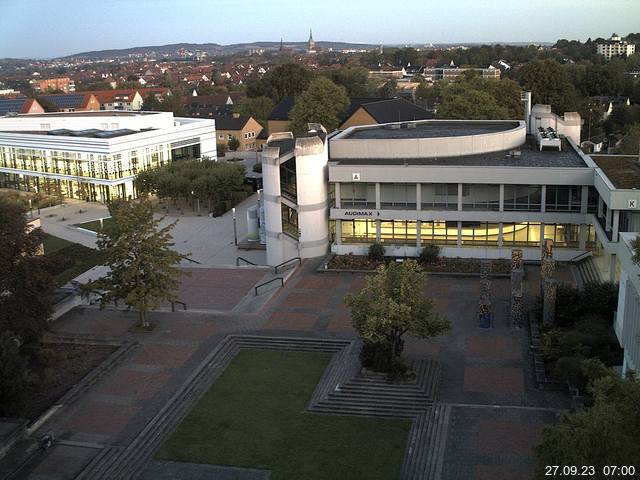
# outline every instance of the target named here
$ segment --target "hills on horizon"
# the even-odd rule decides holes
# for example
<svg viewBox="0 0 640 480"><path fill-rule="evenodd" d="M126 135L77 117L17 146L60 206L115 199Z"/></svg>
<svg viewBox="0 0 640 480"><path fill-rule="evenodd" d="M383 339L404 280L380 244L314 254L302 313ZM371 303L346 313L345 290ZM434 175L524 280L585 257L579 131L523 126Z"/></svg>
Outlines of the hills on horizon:
<svg viewBox="0 0 640 480"><path fill-rule="evenodd" d="M235 54L252 49L277 50L281 42L265 41L254 42L223 45L215 43L177 43L164 45L131 47L129 48L97 50L77 53L61 57L63 59L102 59L123 57L131 55L155 54L163 56L174 54L181 49L193 51L198 50L206 53L210 56L221 56ZM322 50L329 50L364 49L371 50L379 47L379 44L346 42L316 41L316 46ZM472 46L501 44L518 46L534 44L539 45L552 45L552 42L467 42L465 43L444 43L432 44L439 46ZM308 42L283 42L283 47L298 50L304 50ZM427 43L414 43L412 44L382 44L386 47L422 47Z"/></svg>

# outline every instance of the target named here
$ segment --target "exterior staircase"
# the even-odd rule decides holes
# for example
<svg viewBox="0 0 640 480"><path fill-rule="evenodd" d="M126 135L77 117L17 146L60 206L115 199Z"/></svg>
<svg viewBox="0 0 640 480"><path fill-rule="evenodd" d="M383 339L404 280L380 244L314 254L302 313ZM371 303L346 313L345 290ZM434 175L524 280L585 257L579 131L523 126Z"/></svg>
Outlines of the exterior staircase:
<svg viewBox="0 0 640 480"><path fill-rule="evenodd" d="M582 289L587 283L596 282L602 282L603 280L592 255L588 255L573 264L573 271L579 288Z"/></svg>

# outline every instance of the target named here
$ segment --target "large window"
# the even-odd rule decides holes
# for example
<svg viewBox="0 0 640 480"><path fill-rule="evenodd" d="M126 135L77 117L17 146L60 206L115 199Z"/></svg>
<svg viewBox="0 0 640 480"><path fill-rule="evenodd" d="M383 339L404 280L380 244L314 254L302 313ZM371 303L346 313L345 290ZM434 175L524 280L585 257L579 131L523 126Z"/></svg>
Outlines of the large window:
<svg viewBox="0 0 640 480"><path fill-rule="evenodd" d="M453 183L451 184L421 184L421 208L427 210L457 210L458 206L458 184Z"/></svg>
<svg viewBox="0 0 640 480"><path fill-rule="evenodd" d="M579 248L579 225L573 224L544 224L544 239L553 239L555 247L562 248Z"/></svg>
<svg viewBox="0 0 640 480"><path fill-rule="evenodd" d="M498 211L500 202L500 187L496 184L471 184L467 185L463 185L463 189L462 206L463 210L481 210Z"/></svg>
<svg viewBox="0 0 640 480"><path fill-rule="evenodd" d="M540 246L541 242L541 225L537 222L525 222L521 223L503 223L503 246L509 246L534 247Z"/></svg>
<svg viewBox="0 0 640 480"><path fill-rule="evenodd" d="M297 239L299 235L298 224L298 215L296 210L283 203L281 204L282 222L282 226L283 232Z"/></svg>
<svg viewBox="0 0 640 480"><path fill-rule="evenodd" d="M294 157L280 165L280 179L281 193L286 196L297 202L297 190L296 167L296 159Z"/></svg>
<svg viewBox="0 0 640 480"><path fill-rule="evenodd" d="M375 183L363 183L356 182L352 183L340 183L340 196L341 208L376 208L376 194Z"/></svg>
<svg viewBox="0 0 640 480"><path fill-rule="evenodd" d="M541 187L533 185L504 185L504 211L541 211Z"/></svg>
<svg viewBox="0 0 640 480"><path fill-rule="evenodd" d="M383 221L380 222L380 239L381 243L401 245L415 245L417 240L417 222L413 221Z"/></svg>
<svg viewBox="0 0 640 480"><path fill-rule="evenodd" d="M381 201L381 207L384 208L407 209L416 209L416 184L390 184L384 183L380 185Z"/></svg>
<svg viewBox="0 0 640 480"><path fill-rule="evenodd" d="M376 224L374 220L341 220L341 241L344 243L372 243L376 241Z"/></svg>
<svg viewBox="0 0 640 480"><path fill-rule="evenodd" d="M587 213L593 213L597 214L598 206L599 194L597 190L594 186L588 186L588 198Z"/></svg>
<svg viewBox="0 0 640 480"><path fill-rule="evenodd" d="M423 221L421 224L421 243L424 245L434 243L440 245L457 245L458 235L458 226L456 221L445 222L443 221L429 222Z"/></svg>
<svg viewBox="0 0 640 480"><path fill-rule="evenodd" d="M463 222L461 230L461 240L463 246L498 246L499 230L499 224L488 223L484 222Z"/></svg>
<svg viewBox="0 0 640 480"><path fill-rule="evenodd" d="M545 207L546 211L557 211L580 212L581 206L581 186L550 186L552 185L546 187L546 196Z"/></svg>

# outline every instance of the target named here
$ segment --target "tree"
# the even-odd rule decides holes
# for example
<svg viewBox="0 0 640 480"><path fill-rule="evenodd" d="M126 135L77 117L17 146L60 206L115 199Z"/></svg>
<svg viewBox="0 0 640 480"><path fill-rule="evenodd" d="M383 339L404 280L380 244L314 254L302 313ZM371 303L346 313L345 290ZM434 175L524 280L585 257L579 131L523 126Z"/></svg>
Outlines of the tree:
<svg viewBox="0 0 640 480"><path fill-rule="evenodd" d="M382 85L379 91L380 96L386 98L393 98L396 96L397 88L397 81L394 79L390 79Z"/></svg>
<svg viewBox="0 0 640 480"><path fill-rule="evenodd" d="M593 396L593 406L570 413L564 413L558 423L545 428L542 444L535 449L538 465L537 478L545 478L545 465L594 465L596 474L589 478L600 479L611 478L611 475L604 475L602 467L606 465L629 465L635 459L640 458L640 382L631 376L625 379L619 377L610 370L607 372L601 364L591 361L584 364L585 368L597 371L597 377L592 383L590 391Z"/></svg>
<svg viewBox="0 0 640 480"><path fill-rule="evenodd" d="M29 372L27 356L21 350L22 344L18 336L13 331L4 331L0 333L0 416L8 416L13 414L22 400L29 381Z"/></svg>
<svg viewBox="0 0 640 480"><path fill-rule="evenodd" d="M307 123L320 123L329 131L333 131L340 125L340 121L346 110L349 104L349 100L346 94L344 87L337 85L327 78L319 77L312 81L307 90L296 100L295 104L290 113L290 128L295 133L302 133L307 132Z"/></svg>
<svg viewBox="0 0 640 480"><path fill-rule="evenodd" d="M179 278L186 273L177 268L176 264L189 256L177 253L173 248L171 232L176 222L159 229L160 220L153 219L152 205L145 197L137 201L127 201L119 200L109 205L113 221L98 233L98 248L105 257L104 265L108 266L110 270L107 275L86 285L86 290L98 294L101 308L113 301L122 300L130 307L138 311L141 327L149 327L147 312L156 308L164 301L175 301Z"/></svg>
<svg viewBox="0 0 640 480"><path fill-rule="evenodd" d="M576 110L576 94L574 86L570 83L568 75L561 65L552 60L535 60L524 65L520 70L518 76L518 81L523 88L532 92L532 103L550 104L555 111L561 114L567 111L572 111Z"/></svg>
<svg viewBox="0 0 640 480"><path fill-rule="evenodd" d="M617 153L621 154L632 155L636 155L640 154L640 122L631 126L627 129L627 133L623 137L617 149Z"/></svg>
<svg viewBox="0 0 640 480"><path fill-rule="evenodd" d="M445 89L437 112L438 118L447 119L504 119L508 117L507 109L499 106L493 97L489 93L477 90L470 86L463 83L458 84L452 84Z"/></svg>
<svg viewBox="0 0 640 480"><path fill-rule="evenodd" d="M284 97L291 96L297 96L306 90L314 76L312 72L308 70L304 67L293 63L286 63L275 68L264 75L260 80L248 82L247 89L247 95L251 97L264 96L270 97L276 103L280 102Z"/></svg>
<svg viewBox="0 0 640 480"><path fill-rule="evenodd" d="M344 87L349 98L364 97L369 96L369 84L368 71L366 68L359 66L346 66L329 72L328 77L335 83Z"/></svg>
<svg viewBox="0 0 640 480"><path fill-rule="evenodd" d="M269 115L274 106L274 102L269 97L263 96L250 98L245 98L235 109L236 112L244 116L250 116L257 120L262 126L266 128L266 122Z"/></svg>
<svg viewBox="0 0 640 480"><path fill-rule="evenodd" d="M44 235L41 229L29 227L22 207L4 200L0 201L0 332L12 331L23 345L37 342L46 326L47 320L52 312L51 297L53 282L48 270L47 258L40 254Z"/></svg>
<svg viewBox="0 0 640 480"><path fill-rule="evenodd" d="M232 136L232 138L228 141L227 146L230 151L234 151L235 152L240 147L240 143L238 139L234 136Z"/></svg>
<svg viewBox="0 0 640 480"><path fill-rule="evenodd" d="M427 275L416 261L410 259L400 263L393 262L379 266L375 275L366 278L365 287L357 294L348 294L345 298L345 303L351 310L353 325L366 346L380 345L386 355L386 366L390 372L395 371L401 362L403 343L402 337L406 334L419 338L428 338L445 333L450 327L449 321L433 311L433 300L424 297L424 286Z"/></svg>

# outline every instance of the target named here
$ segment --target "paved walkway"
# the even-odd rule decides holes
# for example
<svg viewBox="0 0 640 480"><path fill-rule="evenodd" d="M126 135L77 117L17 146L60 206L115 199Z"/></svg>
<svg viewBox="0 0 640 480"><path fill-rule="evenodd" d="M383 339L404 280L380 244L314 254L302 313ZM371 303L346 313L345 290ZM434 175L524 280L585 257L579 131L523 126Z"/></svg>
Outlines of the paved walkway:
<svg viewBox="0 0 640 480"><path fill-rule="evenodd" d="M42 431L52 430L62 442L33 466L31 478L46 479L73 478L103 445L127 446L195 369L228 333L241 332L286 336L355 339L343 298L345 294L361 289L365 275L315 273L315 262L307 262L257 314L170 312L155 312L150 318L158 326L151 334L135 334L128 331L137 319L135 313L81 308L72 311L54 324L52 330L61 335L90 335L136 341L140 344L127 359L86 392L79 400L43 426ZM443 440L445 445L442 479L531 478L533 470L532 445L539 441L543 425L555 418L555 409L567 407L566 399L558 394L538 391L533 385L526 330L514 331L507 326L508 279L492 280L494 326L489 330L479 329L475 315L479 290L479 278L431 276L425 288L427 294L434 299L436 309L451 319L452 331L445 336L429 341L407 339L406 352L410 355L437 359L442 364L443 374L438 401L451 406L451 416ZM209 291L217 291L224 284L229 290L211 296L209 307L222 306L228 311L240 301L240 291L254 279L228 276L215 283L212 276ZM537 284L533 270L526 281L527 292L535 291Z"/></svg>
<svg viewBox="0 0 640 480"><path fill-rule="evenodd" d="M235 265L236 257L241 256L259 265L266 265L266 252L262 250L241 251L235 246L233 224L233 215L232 210L219 217L198 216L192 211L179 214L171 208L160 226L176 221L178 221L172 233L176 249L181 253L190 253L190 259L207 266ZM77 224L109 217L108 207L99 203L91 203L68 199L66 204L48 208L41 210L41 224L44 231L58 237L93 248L97 245L95 233L77 228ZM246 237L247 228L246 215L247 208L257 203L257 196L253 195L236 206L236 230L240 241ZM160 218L160 214L155 215Z"/></svg>

